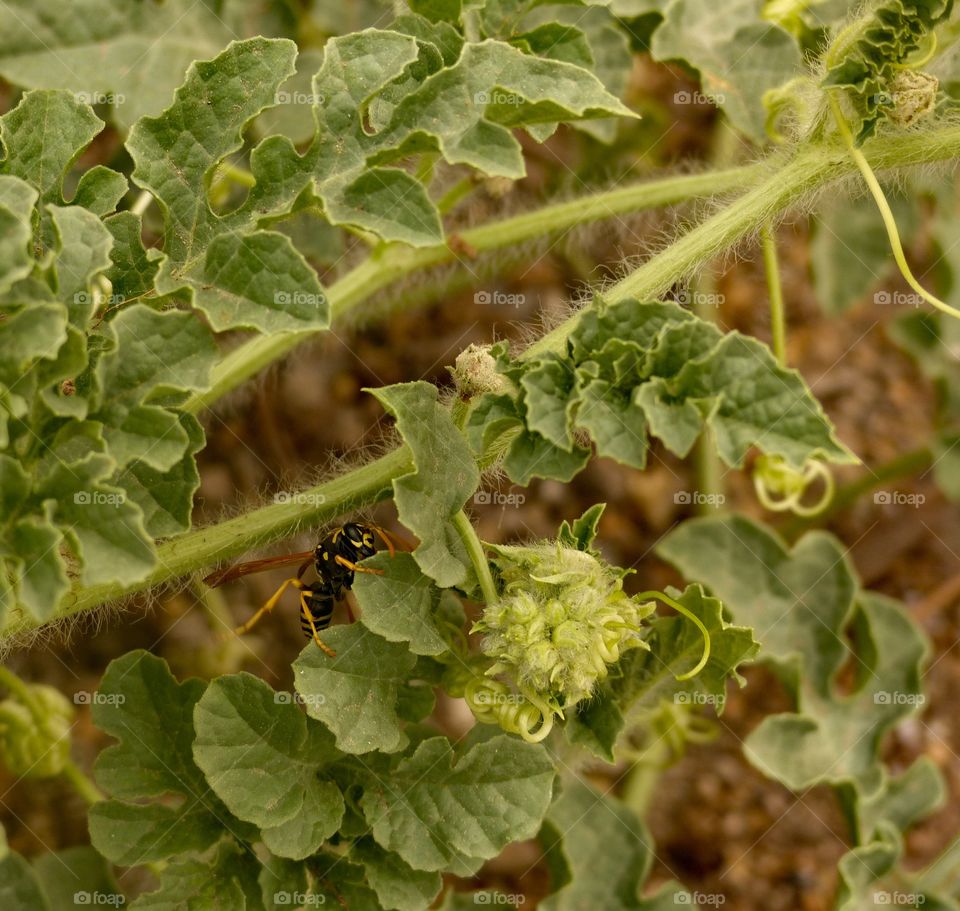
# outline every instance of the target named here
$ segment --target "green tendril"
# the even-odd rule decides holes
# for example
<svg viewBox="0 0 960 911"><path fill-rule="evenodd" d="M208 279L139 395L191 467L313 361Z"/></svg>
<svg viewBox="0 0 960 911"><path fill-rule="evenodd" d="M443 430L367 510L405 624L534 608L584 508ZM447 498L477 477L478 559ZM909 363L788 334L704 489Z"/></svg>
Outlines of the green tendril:
<svg viewBox="0 0 960 911"><path fill-rule="evenodd" d="M955 318L960 318L960 311L941 300L926 290L914 276L907 262L893 213L873 170L862 152L856 147L853 136L841 110L835 94L829 92L828 99L838 129L852 159L860 171L880 212L899 271L910 286L919 296L937 309Z"/></svg>
<svg viewBox="0 0 960 911"><path fill-rule="evenodd" d="M700 660L694 668L684 674L674 677L678 682L690 679L697 675L706 665L709 659L711 651L711 640L710 633L700 619L687 608L671 597L659 591L648 591L634 597L639 601L652 601L659 600L671 607L695 624L700 631L704 641L704 648Z"/></svg>
<svg viewBox="0 0 960 911"><path fill-rule="evenodd" d="M782 512L791 511L797 515L809 518L821 514L831 504L835 490L835 481L828 467L821 459L808 459L801 470L794 468L781 456L764 455L758 459L753 471L753 482L757 497L763 507L771 512ZM822 495L813 503L805 505L803 500L809 489L818 479L823 481L824 487Z"/></svg>

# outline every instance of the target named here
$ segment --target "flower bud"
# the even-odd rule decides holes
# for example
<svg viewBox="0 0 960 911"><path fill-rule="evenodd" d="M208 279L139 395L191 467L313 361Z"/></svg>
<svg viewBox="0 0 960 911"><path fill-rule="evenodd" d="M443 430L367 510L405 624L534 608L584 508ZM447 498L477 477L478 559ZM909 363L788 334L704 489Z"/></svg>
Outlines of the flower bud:
<svg viewBox="0 0 960 911"><path fill-rule="evenodd" d="M592 553L551 544L522 547L497 547L495 562L499 570L503 594L500 601L487 607L473 631L486 633L481 646L484 654L495 660L497 672L505 673L520 691L565 709L590 696L599 680L607 675L609 665L617 661L624 650L647 646L638 635L643 618L653 610L653 605L636 602L621 590L625 571L609 566Z"/></svg>
<svg viewBox="0 0 960 911"><path fill-rule="evenodd" d="M28 686L34 701L34 711L13 697L0 701L0 761L15 774L29 778L46 778L60 774L69 758L70 748L69 732L74 715L74 708L59 691L49 686L34 684Z"/></svg>

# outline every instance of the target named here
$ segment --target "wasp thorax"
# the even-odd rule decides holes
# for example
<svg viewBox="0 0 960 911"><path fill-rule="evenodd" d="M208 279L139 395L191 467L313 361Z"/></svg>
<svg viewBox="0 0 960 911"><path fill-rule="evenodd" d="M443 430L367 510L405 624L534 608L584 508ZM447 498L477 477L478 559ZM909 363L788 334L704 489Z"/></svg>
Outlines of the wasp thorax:
<svg viewBox="0 0 960 911"><path fill-rule="evenodd" d="M641 622L653 609L653 604L636 602L621 589L624 572L583 551L551 544L526 547L500 547L495 562L499 569L503 595L498 603L488 606L474 629L484 633L482 652L495 660L495 671L512 676L519 688L565 708L589 696L624 650L645 645L639 635Z"/></svg>

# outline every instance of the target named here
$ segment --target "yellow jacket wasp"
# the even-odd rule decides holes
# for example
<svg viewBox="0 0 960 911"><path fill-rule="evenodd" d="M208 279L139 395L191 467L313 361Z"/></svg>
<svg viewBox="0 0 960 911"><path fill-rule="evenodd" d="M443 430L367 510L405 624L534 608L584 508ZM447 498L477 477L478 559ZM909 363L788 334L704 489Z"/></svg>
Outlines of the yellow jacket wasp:
<svg viewBox="0 0 960 911"><path fill-rule="evenodd" d="M320 640L319 631L329 627L335 605L344 598L353 585L356 572L383 575L383 571L359 566L359 562L378 553L374 538L379 537L386 545L392 558L395 553L396 545L391 535L380 527L355 523L347 523L324 536L313 550L236 564L211 574L203 580L209 586L216 587L244 576L291 564L301 564L295 577L288 578L261 608L246 622L233 631L239 635L247 632L278 604L286 589L291 585L299 590L301 627L306 637L311 638L328 656L335 657L336 653ZM302 582L302 577L312 562L319 580L309 583Z"/></svg>

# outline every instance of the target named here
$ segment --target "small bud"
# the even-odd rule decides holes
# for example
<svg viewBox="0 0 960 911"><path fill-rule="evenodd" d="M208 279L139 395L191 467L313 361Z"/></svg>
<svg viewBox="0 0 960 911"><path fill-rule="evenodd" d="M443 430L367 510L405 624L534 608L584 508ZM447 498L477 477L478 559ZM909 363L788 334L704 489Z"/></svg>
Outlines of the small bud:
<svg viewBox="0 0 960 911"><path fill-rule="evenodd" d="M939 80L930 74L914 70L900 70L891 84L893 107L888 116L899 126L904 127L910 126L931 113L934 109L939 89Z"/></svg>
<svg viewBox="0 0 960 911"><path fill-rule="evenodd" d="M509 387L508 381L497 370L495 358L489 353L489 346L471 344L457 356L454 368L449 368L460 398L469 399L487 392L497 393L506 391Z"/></svg>
<svg viewBox="0 0 960 911"><path fill-rule="evenodd" d="M35 707L43 717L39 719L26 705L12 697L0 702L0 760L14 774L30 778L47 778L60 774L69 758L70 748L69 732L74 715L74 708L60 692L49 686L35 684L29 686Z"/></svg>

